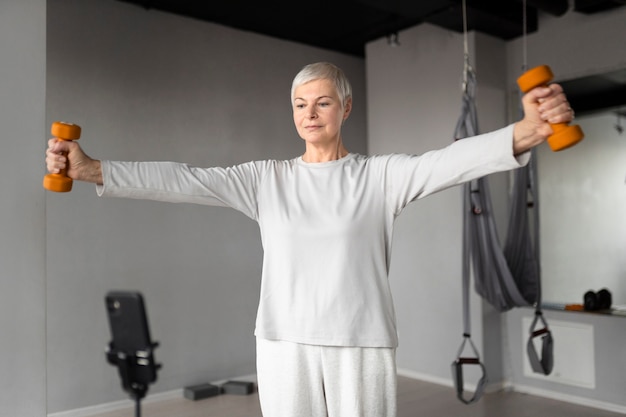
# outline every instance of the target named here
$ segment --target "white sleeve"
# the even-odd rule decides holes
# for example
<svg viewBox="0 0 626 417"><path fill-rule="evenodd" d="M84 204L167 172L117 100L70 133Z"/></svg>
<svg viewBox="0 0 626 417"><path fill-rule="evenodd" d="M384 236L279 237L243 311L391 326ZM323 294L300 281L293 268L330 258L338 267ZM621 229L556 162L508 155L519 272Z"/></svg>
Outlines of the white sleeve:
<svg viewBox="0 0 626 417"><path fill-rule="evenodd" d="M407 204L416 199L421 198L452 186L476 179L492 173L516 169L528 163L530 156L530 151L516 157L513 154L513 124L496 131L457 141L442 149L429 152L422 155L392 155L386 163L384 171L384 186L388 202L397 215Z"/></svg>
<svg viewBox="0 0 626 417"><path fill-rule="evenodd" d="M256 192L259 183L261 163L250 162L227 168L199 168L180 163L168 162L132 162L102 161L103 185L97 185L96 190L99 196L121 197L139 199L146 199L169 202L182 202L235 208L253 219L257 219L257 203Z"/></svg>

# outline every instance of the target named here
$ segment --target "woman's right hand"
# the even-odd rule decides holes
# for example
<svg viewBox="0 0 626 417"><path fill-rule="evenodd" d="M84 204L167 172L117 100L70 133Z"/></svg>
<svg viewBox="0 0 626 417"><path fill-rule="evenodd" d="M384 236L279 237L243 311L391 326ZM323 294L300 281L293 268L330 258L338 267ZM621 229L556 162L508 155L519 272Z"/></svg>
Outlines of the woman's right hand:
<svg viewBox="0 0 626 417"><path fill-rule="evenodd" d="M46 151L46 164L47 168L50 173L59 173L61 170L66 169L66 175L75 180L102 184L102 174L100 161L90 158L75 141L67 141L53 138L48 141L48 147Z"/></svg>

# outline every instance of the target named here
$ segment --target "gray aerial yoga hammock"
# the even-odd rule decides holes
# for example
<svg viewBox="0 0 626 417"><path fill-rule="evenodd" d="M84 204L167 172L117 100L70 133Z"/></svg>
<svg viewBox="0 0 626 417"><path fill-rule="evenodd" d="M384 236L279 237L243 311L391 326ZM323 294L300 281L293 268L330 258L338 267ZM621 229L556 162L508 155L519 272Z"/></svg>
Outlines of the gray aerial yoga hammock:
<svg viewBox="0 0 626 417"><path fill-rule="evenodd" d="M486 370L471 339L469 296L470 276L470 262L473 267L476 292L501 313L516 307L536 305L535 318L531 326L527 349L529 360L534 372L549 374L552 369L552 337L541 311L539 266L537 261L538 245L533 249L528 222L527 208L533 205L527 201L530 192L535 197L533 172L534 166L531 160L531 164L516 171L512 199L512 207L504 250L501 248L493 217L489 187L486 176L463 185L463 257L462 273L463 285L463 314L464 338L452 367L452 371L458 399L465 404L474 403L481 398L488 379ZM461 114L455 129L455 140L478 135L478 126L475 99L476 76L471 67L466 63ZM481 368L482 374L473 396L469 399L464 396L463 365L477 365ZM539 336L543 338L542 359L535 350L533 339ZM461 356L468 342L474 356ZM538 230L538 214L535 212L535 234ZM539 330L534 330L539 320L545 326Z"/></svg>

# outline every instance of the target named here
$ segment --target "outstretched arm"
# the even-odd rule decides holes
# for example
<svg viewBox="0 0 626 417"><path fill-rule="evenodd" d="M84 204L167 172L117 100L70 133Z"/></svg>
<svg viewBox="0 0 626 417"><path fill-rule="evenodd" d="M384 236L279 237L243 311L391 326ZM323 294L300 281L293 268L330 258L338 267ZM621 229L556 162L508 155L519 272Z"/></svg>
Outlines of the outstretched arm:
<svg viewBox="0 0 626 417"><path fill-rule="evenodd" d="M530 91L522 97L522 102L524 113L524 118L515 124L513 136L513 150L515 155L519 155L544 142L553 132L550 124L561 123L567 123L574 119L574 112L571 108L561 86L557 84L552 84L546 87L538 87Z"/></svg>

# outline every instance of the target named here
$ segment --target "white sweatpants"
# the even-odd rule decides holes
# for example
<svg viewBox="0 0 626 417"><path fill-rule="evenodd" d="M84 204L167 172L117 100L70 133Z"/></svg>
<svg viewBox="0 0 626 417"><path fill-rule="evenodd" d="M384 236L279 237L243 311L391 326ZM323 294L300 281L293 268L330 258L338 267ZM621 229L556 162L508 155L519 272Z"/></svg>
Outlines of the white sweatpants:
<svg viewBox="0 0 626 417"><path fill-rule="evenodd" d="M273 341L257 338L257 371L260 403L264 417L396 417L397 407L397 386L395 348L376 348L342 347L307 345L281 341Z"/></svg>

